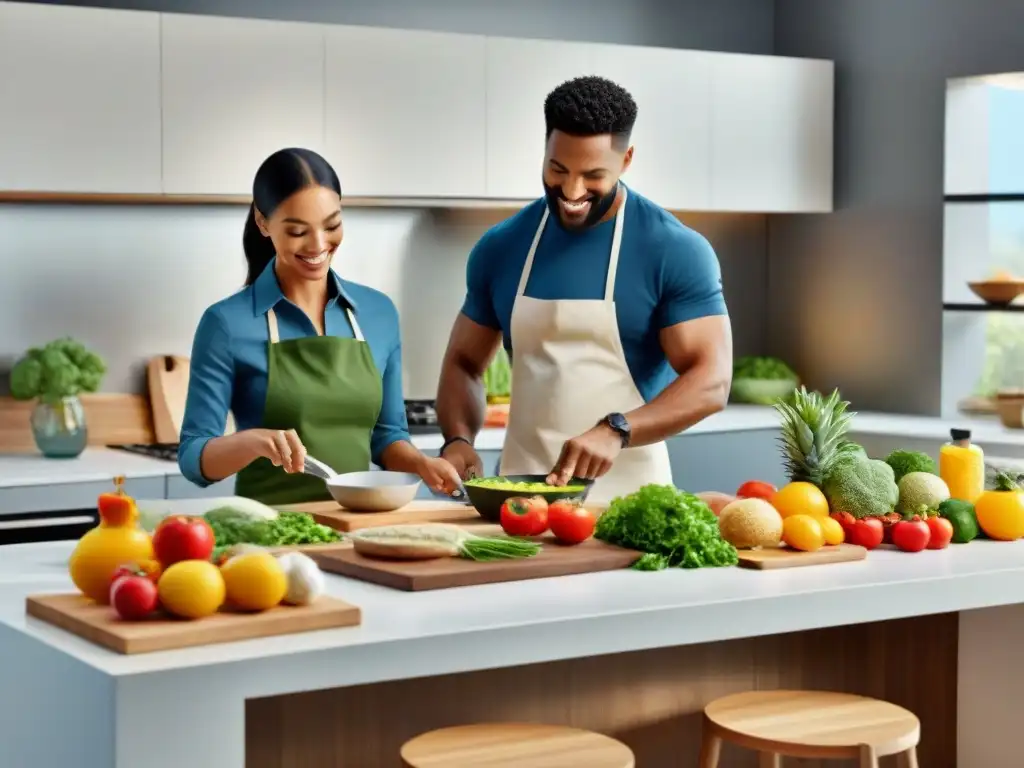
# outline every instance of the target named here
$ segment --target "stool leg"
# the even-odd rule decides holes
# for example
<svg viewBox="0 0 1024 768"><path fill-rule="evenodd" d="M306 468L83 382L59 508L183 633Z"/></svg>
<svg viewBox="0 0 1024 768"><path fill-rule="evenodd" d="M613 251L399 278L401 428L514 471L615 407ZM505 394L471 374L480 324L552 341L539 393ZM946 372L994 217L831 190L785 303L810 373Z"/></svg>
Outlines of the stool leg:
<svg viewBox="0 0 1024 768"><path fill-rule="evenodd" d="M722 742L721 738L710 732L706 725L703 730L699 760L699 768L718 768Z"/></svg>
<svg viewBox="0 0 1024 768"><path fill-rule="evenodd" d="M916 752L916 747L912 747L902 752L902 761L905 767L906 768L919 768Z"/></svg>
<svg viewBox="0 0 1024 768"><path fill-rule="evenodd" d="M763 753L759 753L759 768L782 768L782 756L775 753Z"/></svg>
<svg viewBox="0 0 1024 768"><path fill-rule="evenodd" d="M860 745L859 768L880 768L878 758L872 746L868 745Z"/></svg>

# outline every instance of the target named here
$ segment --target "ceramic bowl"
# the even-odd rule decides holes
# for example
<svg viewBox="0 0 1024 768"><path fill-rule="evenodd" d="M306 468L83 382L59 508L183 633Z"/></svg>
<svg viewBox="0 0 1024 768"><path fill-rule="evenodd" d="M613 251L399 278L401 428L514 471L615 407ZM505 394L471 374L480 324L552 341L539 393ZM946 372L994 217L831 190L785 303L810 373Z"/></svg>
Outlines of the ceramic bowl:
<svg viewBox="0 0 1024 768"><path fill-rule="evenodd" d="M415 498L422 481L417 474L385 471L365 471L341 474L325 482L334 500L343 507L354 512L377 512L394 511L408 504Z"/></svg>
<svg viewBox="0 0 1024 768"><path fill-rule="evenodd" d="M1005 281L985 281L969 282L968 286L974 294L987 304L1002 306L1009 304L1017 298L1024 290L1024 281L1007 280Z"/></svg>

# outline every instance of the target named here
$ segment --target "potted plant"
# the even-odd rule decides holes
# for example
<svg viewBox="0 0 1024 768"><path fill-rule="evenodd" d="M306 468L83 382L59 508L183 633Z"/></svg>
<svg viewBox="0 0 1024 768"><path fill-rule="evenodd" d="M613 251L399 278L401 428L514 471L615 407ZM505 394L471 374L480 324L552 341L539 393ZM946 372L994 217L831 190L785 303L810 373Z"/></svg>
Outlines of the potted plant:
<svg viewBox="0 0 1024 768"><path fill-rule="evenodd" d="M798 376L787 364L778 358L767 356L744 356L735 359L730 397L733 402L760 405L772 405L791 396L800 383Z"/></svg>
<svg viewBox="0 0 1024 768"><path fill-rule="evenodd" d="M37 400L30 419L35 442L43 455L52 458L71 458L79 456L86 447L88 435L84 409L78 396L82 393L92 393L99 389L107 368L101 358L73 339L63 338L51 342L40 348L30 348L11 370L10 383L11 396L23 401Z"/></svg>

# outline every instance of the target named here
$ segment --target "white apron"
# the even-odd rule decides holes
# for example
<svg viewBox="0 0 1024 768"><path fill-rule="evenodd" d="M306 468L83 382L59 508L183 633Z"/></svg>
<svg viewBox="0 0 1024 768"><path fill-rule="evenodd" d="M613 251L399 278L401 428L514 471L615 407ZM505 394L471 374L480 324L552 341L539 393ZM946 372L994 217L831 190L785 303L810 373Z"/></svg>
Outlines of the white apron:
<svg viewBox="0 0 1024 768"><path fill-rule="evenodd" d="M536 251L550 213L546 205L521 275L511 317L512 361L511 403L499 474L546 474L554 468L565 441L590 430L609 413L626 413L646 404L628 369L619 333L613 294L622 238L626 198L626 192L616 215L604 298L595 300L543 300L524 296ZM647 483L673 484L667 444L661 443L623 449L607 474L596 481L587 499L603 504L618 496L631 493Z"/></svg>

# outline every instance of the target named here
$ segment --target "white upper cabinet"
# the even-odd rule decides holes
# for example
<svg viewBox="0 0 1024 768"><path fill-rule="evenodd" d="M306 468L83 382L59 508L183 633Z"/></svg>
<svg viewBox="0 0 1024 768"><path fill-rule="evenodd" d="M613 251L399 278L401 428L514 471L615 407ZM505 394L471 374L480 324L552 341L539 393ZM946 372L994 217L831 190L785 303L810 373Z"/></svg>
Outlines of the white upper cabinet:
<svg viewBox="0 0 1024 768"><path fill-rule="evenodd" d="M96 193L160 193L160 156L159 17L156 13L0 2L0 190Z"/></svg>
<svg viewBox="0 0 1024 768"><path fill-rule="evenodd" d="M712 159L711 209L727 211L778 212L828 212L833 208L833 103L834 69L831 61L716 53L706 55L712 57L711 137Z"/></svg>
<svg viewBox="0 0 1024 768"><path fill-rule="evenodd" d="M345 195L361 197L453 198L482 198L486 196L485 139L486 102L485 37L479 36L360 27L334 26L327 28L326 105L326 142L328 157L338 171Z"/></svg>
<svg viewBox="0 0 1024 768"><path fill-rule="evenodd" d="M324 152L325 27L311 24L218 17L168 14L162 16L162 65L164 193L173 194L251 194L253 177L261 162L279 148L300 147Z"/></svg>
<svg viewBox="0 0 1024 768"><path fill-rule="evenodd" d="M583 43L503 38L488 38L486 69L487 81L486 122L487 196L496 199L532 199L543 195L542 167L546 144L545 135L544 102L550 91L563 82L578 76L593 74L595 46Z"/></svg>
<svg viewBox="0 0 1024 768"><path fill-rule="evenodd" d="M628 46L609 45L595 47L596 74L612 80L629 91L637 105L638 115L632 138L635 158L622 180L641 194L668 209L703 210L709 207L711 200L710 82L711 78L710 59L705 53L693 51Z"/></svg>

